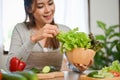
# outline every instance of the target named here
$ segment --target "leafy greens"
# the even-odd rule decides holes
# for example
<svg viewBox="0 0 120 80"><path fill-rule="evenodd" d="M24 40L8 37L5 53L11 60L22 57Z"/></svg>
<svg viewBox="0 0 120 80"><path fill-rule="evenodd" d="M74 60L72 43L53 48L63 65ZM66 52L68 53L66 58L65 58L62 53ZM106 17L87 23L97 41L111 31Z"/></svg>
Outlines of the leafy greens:
<svg viewBox="0 0 120 80"><path fill-rule="evenodd" d="M64 33L66 32L62 32L57 35L57 39L62 43L61 49L63 53L64 49L67 51L70 51L74 48L79 48L77 47L84 48L90 48L91 46L90 40L91 42L91 40L87 34L83 32L78 32L78 28L74 28L76 29L70 30L71 31Z"/></svg>
<svg viewBox="0 0 120 80"><path fill-rule="evenodd" d="M89 77L100 78L107 78L120 77L120 64L118 60L114 60L116 61L113 61L111 65L107 67L103 67L101 70L89 73L88 75ZM114 74L113 72L114 70Z"/></svg>
<svg viewBox="0 0 120 80"><path fill-rule="evenodd" d="M74 28L74 29L67 32L60 32L56 37L61 43L61 52L63 53L65 50L66 52L70 51L75 48L81 48L92 49L96 51L100 49L101 47L101 46L100 42L95 40L92 34L93 33L89 34L89 35L83 32L79 32L78 30L78 26L77 28Z"/></svg>

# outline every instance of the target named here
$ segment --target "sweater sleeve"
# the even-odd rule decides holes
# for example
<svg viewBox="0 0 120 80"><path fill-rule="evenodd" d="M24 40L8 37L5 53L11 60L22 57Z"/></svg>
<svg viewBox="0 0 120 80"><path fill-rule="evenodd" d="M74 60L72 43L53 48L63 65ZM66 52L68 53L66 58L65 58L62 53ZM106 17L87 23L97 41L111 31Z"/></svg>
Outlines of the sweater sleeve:
<svg viewBox="0 0 120 80"><path fill-rule="evenodd" d="M8 55L7 65L5 66L9 66L9 62L12 57L14 56L20 59L21 58L24 60L22 61L26 61L27 58L31 52L35 44L36 43L32 43L29 37L29 40L26 40L24 43L21 36L22 31L21 33L21 29L19 32L19 29L16 27L15 27L12 34L10 48Z"/></svg>

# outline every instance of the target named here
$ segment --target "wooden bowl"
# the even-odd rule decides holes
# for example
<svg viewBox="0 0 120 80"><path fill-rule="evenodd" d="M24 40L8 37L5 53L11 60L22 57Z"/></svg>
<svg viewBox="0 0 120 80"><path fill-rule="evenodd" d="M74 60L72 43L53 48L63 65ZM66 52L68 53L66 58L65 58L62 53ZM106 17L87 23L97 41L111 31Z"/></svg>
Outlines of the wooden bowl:
<svg viewBox="0 0 120 80"><path fill-rule="evenodd" d="M69 62L73 64L81 64L88 65L90 62L91 59L92 61L95 55L95 51L91 49L80 48L76 48L71 51L67 53L67 57Z"/></svg>

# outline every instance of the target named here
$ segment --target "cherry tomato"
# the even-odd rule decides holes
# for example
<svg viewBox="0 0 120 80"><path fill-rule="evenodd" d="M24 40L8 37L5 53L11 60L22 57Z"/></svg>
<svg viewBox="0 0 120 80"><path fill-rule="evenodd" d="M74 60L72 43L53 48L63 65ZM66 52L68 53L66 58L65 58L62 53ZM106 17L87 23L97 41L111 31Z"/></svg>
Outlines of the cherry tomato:
<svg viewBox="0 0 120 80"><path fill-rule="evenodd" d="M110 71L114 76L115 77L120 77L120 72L114 71Z"/></svg>

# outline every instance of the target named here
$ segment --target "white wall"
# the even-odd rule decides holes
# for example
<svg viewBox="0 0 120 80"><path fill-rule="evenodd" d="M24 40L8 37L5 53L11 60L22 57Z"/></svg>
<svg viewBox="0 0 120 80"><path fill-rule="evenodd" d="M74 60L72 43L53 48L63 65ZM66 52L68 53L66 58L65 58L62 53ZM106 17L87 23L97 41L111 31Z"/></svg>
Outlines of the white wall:
<svg viewBox="0 0 120 80"><path fill-rule="evenodd" d="M90 18L91 22L91 26L90 24L91 28L91 30L94 34L98 34L102 32L100 28L97 27L96 21L99 20L105 22L108 26L111 25L119 24L119 0L90 0L90 4L91 6L90 7L91 11L90 15L91 19Z"/></svg>
<svg viewBox="0 0 120 80"><path fill-rule="evenodd" d="M2 53L3 55L2 50L2 34L1 30L2 32L2 27L0 26L0 70L2 66L1 63L2 65ZM2 24L2 19L0 18L0 25L3 25ZM0 6L1 6L2 2L1 0L0 1ZM2 11L2 8L0 7L0 12ZM1 16L3 14L0 13L0 15Z"/></svg>

